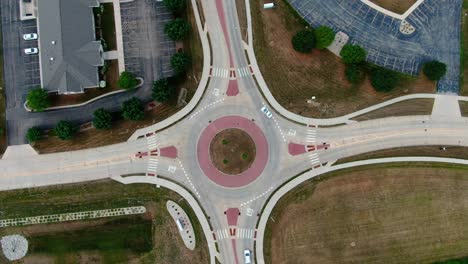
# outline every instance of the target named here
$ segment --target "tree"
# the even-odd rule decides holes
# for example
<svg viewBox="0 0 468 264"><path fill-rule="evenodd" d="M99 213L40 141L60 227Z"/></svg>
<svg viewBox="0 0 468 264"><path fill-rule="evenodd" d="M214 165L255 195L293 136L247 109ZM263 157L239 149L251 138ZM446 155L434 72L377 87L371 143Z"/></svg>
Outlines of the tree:
<svg viewBox="0 0 468 264"><path fill-rule="evenodd" d="M437 81L439 80L446 74L447 68L446 64L443 63L438 61L432 61L424 63L423 67L423 71L427 78L433 81Z"/></svg>
<svg viewBox="0 0 468 264"><path fill-rule="evenodd" d="M35 127L31 127L33 128L29 128L26 134L26 139L27 139L29 143L35 142L41 139L42 137L42 132L39 128Z"/></svg>
<svg viewBox="0 0 468 264"><path fill-rule="evenodd" d="M335 36L335 35L334 31L330 28L326 26L321 26L315 29L315 33L317 44L318 45L316 45L318 49L324 49L330 46L334 40Z"/></svg>
<svg viewBox="0 0 468 264"><path fill-rule="evenodd" d="M190 31L190 26L187 21L183 20L185 19L178 18L172 21L171 21L165 25L165 32L170 39L176 41L182 40L187 37Z"/></svg>
<svg viewBox="0 0 468 264"><path fill-rule="evenodd" d="M36 88L31 90L30 90L27 95L27 106L31 109L39 112L44 110L49 107L50 104L47 91L46 90L39 87Z"/></svg>
<svg viewBox="0 0 468 264"><path fill-rule="evenodd" d="M125 119L130 120L135 120L133 121L141 120L144 118L145 114L144 109L144 105L141 100L135 97L132 97L132 98L124 102L123 103L122 110L122 114Z"/></svg>
<svg viewBox="0 0 468 264"><path fill-rule="evenodd" d="M172 95L174 91L174 87L170 85L167 79L162 79L155 81L153 84L152 94L152 98L157 101L163 103L168 101Z"/></svg>
<svg viewBox="0 0 468 264"><path fill-rule="evenodd" d="M350 83L355 84L361 83L364 79L365 75L365 73L360 64L347 64L345 70L345 74L346 78Z"/></svg>
<svg viewBox="0 0 468 264"><path fill-rule="evenodd" d="M72 122L64 121L63 120L58 122L54 129L55 134L62 140L71 140L78 130L78 127L71 123Z"/></svg>
<svg viewBox="0 0 468 264"><path fill-rule="evenodd" d="M293 48L297 51L303 53L308 53L312 51L316 44L316 41L314 31L310 30L302 30L300 31L299 31L293 36L292 41Z"/></svg>
<svg viewBox="0 0 468 264"><path fill-rule="evenodd" d="M119 87L124 89L129 90L133 89L137 86L138 82L138 81L134 75L132 73L124 71L120 75L118 82Z"/></svg>
<svg viewBox="0 0 468 264"><path fill-rule="evenodd" d="M378 67L371 71L371 83L375 90L381 92L388 92L392 90L398 83L400 79L400 75L396 72L384 68Z"/></svg>
<svg viewBox="0 0 468 264"><path fill-rule="evenodd" d="M184 74L191 64L191 58L188 54L181 52L174 54L171 58L171 65L176 75Z"/></svg>
<svg viewBox="0 0 468 264"><path fill-rule="evenodd" d="M186 0L164 0L164 4L168 10L175 14L182 14L184 10L185 12L186 6Z"/></svg>
<svg viewBox="0 0 468 264"><path fill-rule="evenodd" d="M363 48L358 45L354 45L348 44L343 47L343 48L340 53L341 56L344 63L349 64L356 63L360 63L364 61L366 57L366 52Z"/></svg>
<svg viewBox="0 0 468 264"><path fill-rule="evenodd" d="M100 109L95 110L93 114L94 118L93 119L93 126L97 129L108 129L111 127L112 121L112 117L111 113L102 108L98 108Z"/></svg>

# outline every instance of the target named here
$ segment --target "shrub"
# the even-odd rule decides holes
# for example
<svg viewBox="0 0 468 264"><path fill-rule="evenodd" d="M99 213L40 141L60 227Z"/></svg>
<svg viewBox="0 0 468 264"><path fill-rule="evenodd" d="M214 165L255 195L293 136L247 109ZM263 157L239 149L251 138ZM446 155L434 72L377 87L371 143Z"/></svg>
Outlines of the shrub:
<svg viewBox="0 0 468 264"><path fill-rule="evenodd" d="M312 51L316 44L316 41L314 31L310 30L301 30L303 31L299 31L293 36L292 41L293 48L297 51L303 53L308 53Z"/></svg>
<svg viewBox="0 0 468 264"><path fill-rule="evenodd" d="M164 0L164 4L168 10L175 14L179 14L183 13L184 10L185 12L186 6L186 0Z"/></svg>
<svg viewBox="0 0 468 264"><path fill-rule="evenodd" d="M374 69L371 72L371 83L375 90L381 92L388 92L392 90L398 83L400 79L400 75L398 73L384 68L379 67Z"/></svg>
<svg viewBox="0 0 468 264"><path fill-rule="evenodd" d="M447 68L446 64L443 63L438 61L432 61L424 63L423 67L423 71L427 78L433 81L437 81L439 80L446 74Z"/></svg>
<svg viewBox="0 0 468 264"><path fill-rule="evenodd" d="M100 108L93 112L94 119L93 117L93 126L97 129L108 129L111 127L112 121L112 117L111 113L102 108Z"/></svg>
<svg viewBox="0 0 468 264"><path fill-rule="evenodd" d="M54 131L57 136L62 140L71 140L78 130L78 127L71 123L72 122L64 121L59 121L59 123L55 126Z"/></svg>
<svg viewBox="0 0 468 264"><path fill-rule="evenodd" d="M162 103L166 102L170 99L173 94L174 90L174 86L170 85L167 79L162 79L158 80L153 83L152 94L152 98L157 101Z"/></svg>
<svg viewBox="0 0 468 264"><path fill-rule="evenodd" d="M124 89L129 90L133 89L137 86L138 82L138 81L134 75L132 73L124 71L120 75L118 82L119 87Z"/></svg>
<svg viewBox="0 0 468 264"><path fill-rule="evenodd" d="M170 39L176 41L182 40L186 38L188 35L190 31L190 26L187 21L184 20L180 18L178 18L170 22L165 25L165 32Z"/></svg>
<svg viewBox="0 0 468 264"><path fill-rule="evenodd" d="M316 45L318 49L324 49L330 46L334 40L335 36L335 35L334 31L330 28L326 26L321 26L315 29L315 33L317 44L318 45Z"/></svg>
<svg viewBox="0 0 468 264"><path fill-rule="evenodd" d="M184 74L191 64L191 58L188 54L181 52L174 54L171 58L171 65L176 75Z"/></svg>
<svg viewBox="0 0 468 264"><path fill-rule="evenodd" d="M26 134L26 139L27 139L29 143L35 142L41 139L42 137L42 132L39 128L35 127L31 127L33 128L29 128Z"/></svg>
<svg viewBox="0 0 468 264"><path fill-rule="evenodd" d="M31 90L30 90L27 95L27 106L31 109L39 112L44 110L49 107L50 104L47 91L46 90L39 87L36 88Z"/></svg>
<svg viewBox="0 0 468 264"><path fill-rule="evenodd" d="M364 61L366 57L366 52L363 48L358 45L352 45L348 44L343 47L343 48L340 53L341 56L344 63L349 64L355 64L360 63Z"/></svg>
<svg viewBox="0 0 468 264"><path fill-rule="evenodd" d="M362 67L362 65L358 64L347 64L345 70L345 76L348 81L353 84L357 84L361 83L364 79L365 75L365 73Z"/></svg>
<svg viewBox="0 0 468 264"><path fill-rule="evenodd" d="M144 109L144 105L140 99L134 97L124 102L123 103L122 110L122 114L125 119L130 120L135 120L133 121L141 120L144 118L145 114Z"/></svg>

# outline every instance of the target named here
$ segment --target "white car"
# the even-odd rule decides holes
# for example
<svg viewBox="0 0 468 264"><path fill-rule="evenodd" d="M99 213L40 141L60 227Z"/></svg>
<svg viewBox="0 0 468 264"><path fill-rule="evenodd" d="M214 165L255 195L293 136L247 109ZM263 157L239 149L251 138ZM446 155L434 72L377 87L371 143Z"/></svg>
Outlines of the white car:
<svg viewBox="0 0 468 264"><path fill-rule="evenodd" d="M38 37L39 36L35 33L31 33L27 34L24 34L23 37L24 40L36 40Z"/></svg>
<svg viewBox="0 0 468 264"><path fill-rule="evenodd" d="M37 54L38 53L38 49L36 48L27 48L25 49L24 50L25 54L29 55L33 54Z"/></svg>
<svg viewBox="0 0 468 264"><path fill-rule="evenodd" d="M272 118L272 116L273 116L271 112L267 107L263 106L261 109L261 110L268 118Z"/></svg>
<svg viewBox="0 0 468 264"><path fill-rule="evenodd" d="M244 249L244 260L245 264L250 264L251 262L251 254L250 250L246 249L245 251Z"/></svg>

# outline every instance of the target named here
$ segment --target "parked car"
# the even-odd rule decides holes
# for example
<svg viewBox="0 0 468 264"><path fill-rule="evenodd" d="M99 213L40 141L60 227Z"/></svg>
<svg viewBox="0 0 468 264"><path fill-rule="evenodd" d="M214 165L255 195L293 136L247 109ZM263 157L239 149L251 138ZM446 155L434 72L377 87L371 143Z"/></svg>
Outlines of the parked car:
<svg viewBox="0 0 468 264"><path fill-rule="evenodd" d="M272 116L273 116L271 112L267 107L263 106L261 109L261 110L268 118L272 118Z"/></svg>
<svg viewBox="0 0 468 264"><path fill-rule="evenodd" d="M25 49L24 50L25 54L29 55L33 54L37 54L38 53L38 49L36 48L27 48Z"/></svg>
<svg viewBox="0 0 468 264"><path fill-rule="evenodd" d="M24 34L23 37L24 40L36 40L38 37L39 36L35 33L31 33L27 34Z"/></svg>
<svg viewBox="0 0 468 264"><path fill-rule="evenodd" d="M250 264L251 262L251 254L250 250L246 249L244 251L244 260L245 264Z"/></svg>

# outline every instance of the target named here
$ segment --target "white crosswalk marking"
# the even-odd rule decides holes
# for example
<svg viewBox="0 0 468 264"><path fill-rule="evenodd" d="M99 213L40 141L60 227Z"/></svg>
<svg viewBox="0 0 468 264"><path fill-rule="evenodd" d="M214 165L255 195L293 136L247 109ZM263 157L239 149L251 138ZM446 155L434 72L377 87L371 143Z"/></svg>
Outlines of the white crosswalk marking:
<svg viewBox="0 0 468 264"><path fill-rule="evenodd" d="M320 163L319 157L318 157L317 153L311 153L310 155L309 153L309 158L312 164Z"/></svg>
<svg viewBox="0 0 468 264"><path fill-rule="evenodd" d="M315 141L316 135L316 131L314 130L308 130L307 133L306 137L306 141L309 143L314 143Z"/></svg>
<svg viewBox="0 0 468 264"><path fill-rule="evenodd" d="M151 137L147 137L147 142L150 150L157 148L157 141L155 136L149 136Z"/></svg>
<svg viewBox="0 0 468 264"><path fill-rule="evenodd" d="M213 77L228 78L230 74L230 71L227 69L213 67L212 70L212 74L211 74Z"/></svg>
<svg viewBox="0 0 468 264"><path fill-rule="evenodd" d="M239 68L237 69L238 77L240 78L250 75L250 71L249 67L242 67L244 68Z"/></svg>
<svg viewBox="0 0 468 264"><path fill-rule="evenodd" d="M231 238L246 239L254 239L255 231L255 229L237 228L236 231L235 236L233 237L230 236L229 229L223 229L217 230L215 231L216 239L219 240L227 239Z"/></svg>
<svg viewBox="0 0 468 264"><path fill-rule="evenodd" d="M148 170L149 172L153 172L155 173L157 171L158 161L157 159L149 159L148 162Z"/></svg>

